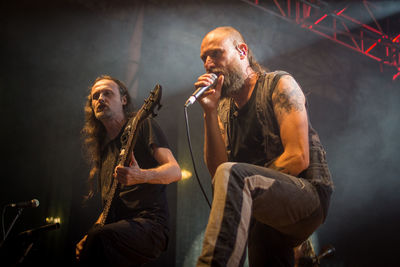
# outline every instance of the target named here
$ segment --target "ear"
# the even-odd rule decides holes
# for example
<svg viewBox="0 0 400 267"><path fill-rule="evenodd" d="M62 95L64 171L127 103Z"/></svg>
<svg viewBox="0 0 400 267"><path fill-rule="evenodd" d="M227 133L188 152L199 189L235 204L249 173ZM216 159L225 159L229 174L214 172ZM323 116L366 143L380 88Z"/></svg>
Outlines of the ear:
<svg viewBox="0 0 400 267"><path fill-rule="evenodd" d="M236 47L240 54L240 58L243 59L246 57L247 57L248 51L248 46L244 43L239 43Z"/></svg>
<svg viewBox="0 0 400 267"><path fill-rule="evenodd" d="M127 99L126 95L124 95L121 100L123 106L127 104Z"/></svg>

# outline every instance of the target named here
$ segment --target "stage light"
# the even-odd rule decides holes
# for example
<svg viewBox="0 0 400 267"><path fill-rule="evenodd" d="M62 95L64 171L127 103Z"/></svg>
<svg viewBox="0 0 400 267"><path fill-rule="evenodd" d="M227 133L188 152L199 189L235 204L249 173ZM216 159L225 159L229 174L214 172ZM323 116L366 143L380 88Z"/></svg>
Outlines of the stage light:
<svg viewBox="0 0 400 267"><path fill-rule="evenodd" d="M46 223L61 223L61 221L60 217L46 217L46 220L45 218Z"/></svg>
<svg viewBox="0 0 400 267"><path fill-rule="evenodd" d="M182 168L181 174L182 176L182 180L184 180L188 179L192 177L192 173L190 171L183 169Z"/></svg>

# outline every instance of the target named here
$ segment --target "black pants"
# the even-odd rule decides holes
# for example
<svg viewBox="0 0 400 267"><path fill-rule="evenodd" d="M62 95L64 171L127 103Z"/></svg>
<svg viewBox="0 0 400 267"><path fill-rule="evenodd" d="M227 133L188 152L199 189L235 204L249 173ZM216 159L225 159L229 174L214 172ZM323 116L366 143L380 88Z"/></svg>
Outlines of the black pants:
<svg viewBox="0 0 400 267"><path fill-rule="evenodd" d="M107 224L102 227L93 227L89 232L81 257L80 264L84 266L140 266L159 257L162 251L166 250L168 241L167 231L165 226L150 219L140 218L136 218L131 220L123 220L113 223Z"/></svg>
<svg viewBox="0 0 400 267"><path fill-rule="evenodd" d="M232 267L243 266L247 243L249 254L249 263L251 267L282 266L293 266L293 248L306 240L323 221L323 214L318 194L314 186L304 179L285 174L266 168L249 164L228 162L220 165L213 178L213 187L214 191L212 207L203 242L202 252L197 263L197 267Z"/></svg>
<svg viewBox="0 0 400 267"><path fill-rule="evenodd" d="M260 222L252 218L250 225L248 241L249 266L262 267L269 266L280 267L293 266L294 262L293 241L287 236L279 232L271 227Z"/></svg>

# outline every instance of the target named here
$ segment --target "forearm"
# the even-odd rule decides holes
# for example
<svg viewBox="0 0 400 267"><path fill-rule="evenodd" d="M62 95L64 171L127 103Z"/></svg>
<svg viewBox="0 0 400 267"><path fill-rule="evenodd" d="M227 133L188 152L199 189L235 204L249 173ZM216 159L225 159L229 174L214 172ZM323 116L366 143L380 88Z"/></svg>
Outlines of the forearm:
<svg viewBox="0 0 400 267"><path fill-rule="evenodd" d="M309 164L308 153L291 153L285 152L282 154L266 167L273 169L274 169L281 172L295 176L299 174L308 167Z"/></svg>
<svg viewBox="0 0 400 267"><path fill-rule="evenodd" d="M296 176L299 174L309 166L309 157L308 132L307 121L304 116L304 120L292 119L290 114L285 121L281 122L281 133L282 143L284 148L284 152L271 163L269 167L277 170L281 172Z"/></svg>
<svg viewBox="0 0 400 267"><path fill-rule="evenodd" d="M215 173L218 166L223 163L228 161L227 154L224 141L222 137L220 132L217 111L207 114L206 112L204 115L205 141L204 139L204 155L206 164L211 175L213 177Z"/></svg>
<svg viewBox="0 0 400 267"><path fill-rule="evenodd" d="M181 180L181 173L180 169L178 165L174 163L165 163L155 168L149 169L143 169L142 171L143 177L144 175L143 180L150 184L168 184Z"/></svg>

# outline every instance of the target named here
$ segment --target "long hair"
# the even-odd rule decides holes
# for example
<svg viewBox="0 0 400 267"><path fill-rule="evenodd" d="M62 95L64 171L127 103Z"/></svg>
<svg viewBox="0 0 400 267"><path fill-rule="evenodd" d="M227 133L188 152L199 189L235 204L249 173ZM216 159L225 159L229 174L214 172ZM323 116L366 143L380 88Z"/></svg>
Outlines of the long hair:
<svg viewBox="0 0 400 267"><path fill-rule="evenodd" d="M133 115L133 111L134 109L132 101L127 88L124 83L108 75L102 75L96 78L96 79L90 87L84 110L85 114L85 122L81 132L86 158L90 165L90 170L88 180L88 193L85 197L85 201L94 196L94 182L99 172L101 160L101 149L106 137L106 130L102 123L96 118L92 106L92 100L91 89L99 80L110 80L114 82L118 85L121 98L125 95L127 102L123 107L123 109L126 119Z"/></svg>
<svg viewBox="0 0 400 267"><path fill-rule="evenodd" d="M268 71L268 68L265 67L259 64L255 58L255 57L251 49L249 47L248 52L248 60L251 68L256 72L260 74L261 74Z"/></svg>

